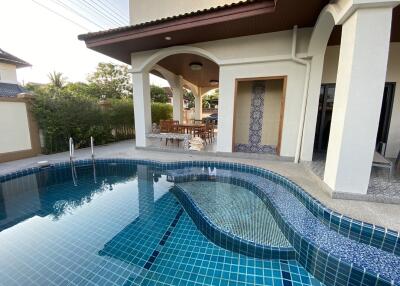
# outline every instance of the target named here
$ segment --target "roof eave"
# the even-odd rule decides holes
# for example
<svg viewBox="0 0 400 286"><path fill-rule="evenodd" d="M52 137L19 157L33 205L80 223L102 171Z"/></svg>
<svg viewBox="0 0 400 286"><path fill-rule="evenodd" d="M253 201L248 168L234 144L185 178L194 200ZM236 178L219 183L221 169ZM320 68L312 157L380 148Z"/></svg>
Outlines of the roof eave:
<svg viewBox="0 0 400 286"><path fill-rule="evenodd" d="M263 1L250 2L245 5L235 6L223 9L211 10L204 13L195 14L189 16L185 15L181 18L175 18L164 21L156 22L150 25L145 25L133 26L123 30L117 29L106 32L100 32L95 35L91 34L79 35L78 39L85 41L87 47L95 50L100 47L120 43L127 41L133 41L152 36L162 35L173 32L189 30L198 27L232 21L275 12L275 2L271 0Z"/></svg>

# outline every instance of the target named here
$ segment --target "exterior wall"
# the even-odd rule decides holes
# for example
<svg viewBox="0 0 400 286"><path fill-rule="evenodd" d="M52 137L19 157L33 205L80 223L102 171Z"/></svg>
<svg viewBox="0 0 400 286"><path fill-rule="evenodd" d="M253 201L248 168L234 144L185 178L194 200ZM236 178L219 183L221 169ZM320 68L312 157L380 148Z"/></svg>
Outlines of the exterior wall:
<svg viewBox="0 0 400 286"><path fill-rule="evenodd" d="M188 47L173 47L162 50L154 50L131 54L132 70L136 72L149 71L160 60L164 57L179 52L190 53L190 48L197 51L196 53L213 59L220 67L220 94L219 115L229 126L219 127L218 141L217 146L223 146L223 150L217 149L221 152L231 152L233 145L232 136L234 128L233 118L235 102L235 85L237 79L276 77L287 76L283 126L280 152L281 156L293 157L295 154L301 111L302 98L305 81L305 66L291 61L292 38L293 30L286 31L207 42L198 43ZM298 29L298 38L296 50L299 57L306 54L309 40L312 29Z"/></svg>
<svg viewBox="0 0 400 286"><path fill-rule="evenodd" d="M135 25L141 23L155 20L159 19L178 15L206 9L217 6L239 2L239 0L211 0L213 1L205 0L137 0L130 0L130 21L131 25Z"/></svg>
<svg viewBox="0 0 400 286"><path fill-rule="evenodd" d="M15 98L0 98L0 123L1 121L0 130L0 162L15 160L36 155L40 152L40 144L38 128L27 107L28 103L21 99Z"/></svg>
<svg viewBox="0 0 400 286"><path fill-rule="evenodd" d="M386 82L395 82L396 84L394 100L387 147L386 154L387 157L395 158L400 150L400 67L400 43L391 43L390 47L386 80ZM336 78L340 47L338 46L328 46L325 54L323 74L322 79L322 83L336 83Z"/></svg>
<svg viewBox="0 0 400 286"><path fill-rule="evenodd" d="M228 98L227 102L235 102L234 96L235 90L235 80L238 79L287 76L286 98L285 103L282 133L281 151L279 155L287 157L293 157L295 153L301 113L300 107L302 102L302 91L304 87L305 77L305 67L290 61L284 61L280 62L265 62L241 65L232 65L221 67L220 72L220 98L226 96ZM228 146L231 141L232 130L228 130L219 128L218 140L224 140L222 144ZM219 115L224 116L227 114L234 114L232 104L227 106L221 102L219 106Z"/></svg>
<svg viewBox="0 0 400 286"><path fill-rule="evenodd" d="M17 80L16 66L14 65L4 63L0 63L0 82L7 83L18 83Z"/></svg>

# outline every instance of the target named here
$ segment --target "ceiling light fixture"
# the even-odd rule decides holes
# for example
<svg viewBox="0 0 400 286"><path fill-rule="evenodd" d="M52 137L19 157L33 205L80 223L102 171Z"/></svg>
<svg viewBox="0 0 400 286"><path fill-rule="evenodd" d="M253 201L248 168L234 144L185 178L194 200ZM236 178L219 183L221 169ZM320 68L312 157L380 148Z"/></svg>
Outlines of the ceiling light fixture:
<svg viewBox="0 0 400 286"><path fill-rule="evenodd" d="M197 62L193 62L189 64L190 68L195 71L201 70L203 65L201 63Z"/></svg>
<svg viewBox="0 0 400 286"><path fill-rule="evenodd" d="M210 80L209 83L214 86L218 85L219 83L219 81L217 80Z"/></svg>

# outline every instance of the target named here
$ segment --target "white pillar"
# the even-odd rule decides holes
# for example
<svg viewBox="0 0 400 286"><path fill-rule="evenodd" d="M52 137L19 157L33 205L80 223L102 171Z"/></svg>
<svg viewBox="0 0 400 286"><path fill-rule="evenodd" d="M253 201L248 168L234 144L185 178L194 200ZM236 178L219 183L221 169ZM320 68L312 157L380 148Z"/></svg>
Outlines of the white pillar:
<svg viewBox="0 0 400 286"><path fill-rule="evenodd" d="M195 96L195 119L197 120L201 120L202 118L202 97L201 88L199 88L199 92L196 93L198 94L194 94Z"/></svg>
<svg viewBox="0 0 400 286"><path fill-rule="evenodd" d="M341 192L365 194L367 192L381 107L385 80L390 38L392 8L366 8L358 10L343 24L341 46L336 86L335 98L325 170L324 180L334 191Z"/></svg>
<svg viewBox="0 0 400 286"><path fill-rule="evenodd" d="M220 66L220 77L218 110L218 127L217 148L217 152L233 152L234 111L235 99L235 80L224 72L224 68Z"/></svg>
<svg viewBox="0 0 400 286"><path fill-rule="evenodd" d="M302 146L300 155L301 161L312 161L314 145L315 133L318 113L318 109L320 93L322 77L324 60L324 54L314 55L311 61L310 80L309 85L307 106L306 109L305 122L304 126Z"/></svg>
<svg viewBox="0 0 400 286"><path fill-rule="evenodd" d="M135 123L136 147L146 147L146 133L151 132L151 101L150 94L149 73L145 72L141 73L133 73L132 77L133 81L133 89L134 111Z"/></svg>
<svg viewBox="0 0 400 286"><path fill-rule="evenodd" d="M183 88L181 81L181 79L178 75L171 85L171 87L173 95L173 120L177 120L181 123L183 123L183 97L184 93Z"/></svg>

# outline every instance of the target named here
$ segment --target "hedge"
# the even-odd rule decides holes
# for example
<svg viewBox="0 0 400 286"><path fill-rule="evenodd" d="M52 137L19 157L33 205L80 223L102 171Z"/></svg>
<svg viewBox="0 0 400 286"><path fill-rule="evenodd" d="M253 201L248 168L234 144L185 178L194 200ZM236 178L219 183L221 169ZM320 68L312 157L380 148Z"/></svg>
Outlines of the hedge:
<svg viewBox="0 0 400 286"><path fill-rule="evenodd" d="M133 102L129 99L117 99L109 101L109 105L100 105L96 99L86 97L74 96L64 94L59 96L37 95L32 108L34 114L44 137L44 153L49 154L68 150L68 142L70 137L74 138L75 149L90 146L90 137L93 136L96 145L104 144L121 140L130 139L134 138L134 119ZM159 103L153 103L151 109L153 122L159 123L160 119L168 119L172 118L172 106L167 104Z"/></svg>

